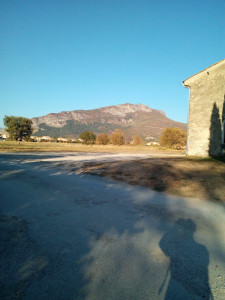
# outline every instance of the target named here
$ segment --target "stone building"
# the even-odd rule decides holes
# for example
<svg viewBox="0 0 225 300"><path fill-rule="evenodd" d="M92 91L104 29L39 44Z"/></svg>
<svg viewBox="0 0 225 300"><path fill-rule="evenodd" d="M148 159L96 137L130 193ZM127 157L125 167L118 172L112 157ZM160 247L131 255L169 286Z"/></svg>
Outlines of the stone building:
<svg viewBox="0 0 225 300"><path fill-rule="evenodd" d="M183 85L189 88L190 93L189 108L188 136L187 147L187 155L204 156L213 156L224 155L225 143L225 59L194 75L184 81Z"/></svg>

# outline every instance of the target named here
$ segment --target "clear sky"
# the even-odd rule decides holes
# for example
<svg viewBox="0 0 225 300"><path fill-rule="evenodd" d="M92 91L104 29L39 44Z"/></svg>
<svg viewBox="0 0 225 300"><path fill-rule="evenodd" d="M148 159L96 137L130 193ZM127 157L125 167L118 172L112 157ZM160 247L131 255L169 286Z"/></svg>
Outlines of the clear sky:
<svg viewBox="0 0 225 300"><path fill-rule="evenodd" d="M182 81L205 68L225 58L225 0L101 0L0 0L0 127L3 127L3 115L12 115L28 117L42 116L48 113L81 109L90 109L125 103L141 103L146 104L153 108L163 110L169 118L183 122L187 122L188 106L188 90L182 86Z"/></svg>

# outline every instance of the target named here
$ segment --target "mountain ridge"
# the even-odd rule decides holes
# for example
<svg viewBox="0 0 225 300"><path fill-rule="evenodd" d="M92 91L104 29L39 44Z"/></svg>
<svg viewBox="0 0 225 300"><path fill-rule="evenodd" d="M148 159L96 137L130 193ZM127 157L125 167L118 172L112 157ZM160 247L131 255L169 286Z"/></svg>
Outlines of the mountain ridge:
<svg viewBox="0 0 225 300"><path fill-rule="evenodd" d="M169 119L162 110L152 109L148 105L140 104L134 104L127 103L123 104L109 106L88 110L83 110L63 111L59 113L51 113L41 117L32 118L34 133L38 136L48 135L53 137L53 135L57 136L74 137L78 136L83 130L92 130L97 134L101 132L105 132L109 134L116 128L121 128L127 136L131 137L135 135L140 135L142 138L147 139L151 137L158 139L164 128L169 127L176 127L186 129L186 124Z"/></svg>

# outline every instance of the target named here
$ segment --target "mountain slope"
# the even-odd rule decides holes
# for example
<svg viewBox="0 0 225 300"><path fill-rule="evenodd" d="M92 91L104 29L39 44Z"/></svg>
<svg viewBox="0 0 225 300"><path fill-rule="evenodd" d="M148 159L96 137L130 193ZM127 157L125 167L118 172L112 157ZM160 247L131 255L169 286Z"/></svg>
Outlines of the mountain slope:
<svg viewBox="0 0 225 300"><path fill-rule="evenodd" d="M121 128L127 136L132 137L135 135L139 135L146 139L152 137L159 138L159 137L165 127L178 127L186 130L186 124L177 122L167 118L163 111L152 109L146 105L140 104L131 104L127 103L125 104L111 106L90 110L77 110L58 113L52 113L42 117L32 118L35 135L39 136L48 135L52 137L62 136L69 137L73 137L77 136L82 132L86 130L91 130L96 133L105 132L109 134L116 128Z"/></svg>

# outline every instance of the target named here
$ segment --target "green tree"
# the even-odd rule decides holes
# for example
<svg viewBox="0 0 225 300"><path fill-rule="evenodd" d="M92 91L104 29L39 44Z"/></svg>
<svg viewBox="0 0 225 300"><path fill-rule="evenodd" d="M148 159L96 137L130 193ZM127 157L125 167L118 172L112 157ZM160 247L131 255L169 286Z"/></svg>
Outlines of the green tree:
<svg viewBox="0 0 225 300"><path fill-rule="evenodd" d="M25 118L21 117L9 116L5 116L3 120L6 127L6 130L9 134L11 140L18 140L20 141L24 139L27 140L29 140L30 136L31 136L33 131L32 128L32 120Z"/></svg>
<svg viewBox="0 0 225 300"><path fill-rule="evenodd" d="M80 134L80 138L83 140L83 144L89 145L93 145L95 142L96 138L95 134L91 131L84 131L84 132Z"/></svg>
<svg viewBox="0 0 225 300"><path fill-rule="evenodd" d="M160 141L160 145L174 148L178 147L182 147L186 145L186 132L183 130L179 128L165 128L161 136Z"/></svg>
<svg viewBox="0 0 225 300"><path fill-rule="evenodd" d="M96 143L100 145L105 145L109 143L109 138L105 133L101 133L97 136Z"/></svg>
<svg viewBox="0 0 225 300"><path fill-rule="evenodd" d="M115 129L113 133L110 136L110 142L114 145L123 145L125 142L125 138L123 132L119 129Z"/></svg>

